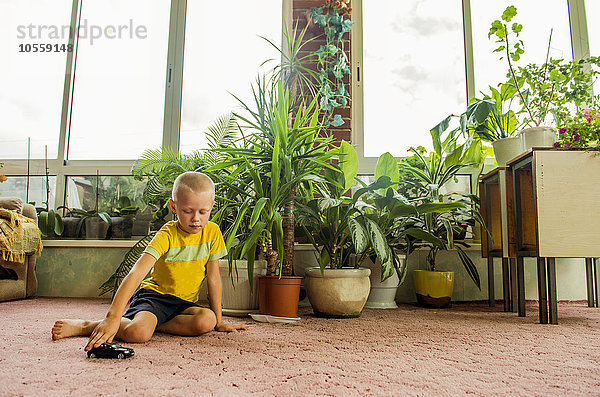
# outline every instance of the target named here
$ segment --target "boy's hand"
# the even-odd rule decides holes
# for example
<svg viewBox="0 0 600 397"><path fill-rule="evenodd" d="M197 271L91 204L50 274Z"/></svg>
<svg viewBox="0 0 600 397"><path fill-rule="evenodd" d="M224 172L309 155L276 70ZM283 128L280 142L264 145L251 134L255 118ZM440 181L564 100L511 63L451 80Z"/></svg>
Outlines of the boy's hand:
<svg viewBox="0 0 600 397"><path fill-rule="evenodd" d="M100 322L92 332L89 339L88 343L83 350L88 351L93 347L99 347L102 343L107 342L111 342L119 329L120 323L120 319L106 318Z"/></svg>
<svg viewBox="0 0 600 397"><path fill-rule="evenodd" d="M215 326L215 330L221 332L237 332L237 330L246 330L249 328L245 325L241 324L226 324L222 322L220 323L219 323Z"/></svg>

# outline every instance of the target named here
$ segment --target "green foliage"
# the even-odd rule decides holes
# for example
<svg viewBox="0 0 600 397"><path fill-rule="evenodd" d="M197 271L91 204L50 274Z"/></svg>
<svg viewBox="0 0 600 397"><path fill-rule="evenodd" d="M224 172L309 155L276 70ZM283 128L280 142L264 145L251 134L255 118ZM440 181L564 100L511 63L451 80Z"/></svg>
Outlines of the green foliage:
<svg viewBox="0 0 600 397"><path fill-rule="evenodd" d="M310 8L311 19L324 30L325 42L316 52L319 64L318 84L319 82L320 107L328 114L327 123L337 127L344 123L340 115L334 113L336 108L348 106L349 93L343 80L345 76L350 75L350 69L344 47L343 36L350 31L354 23L348 19L347 14L334 7L326 5L326 6Z"/></svg>
<svg viewBox="0 0 600 397"><path fill-rule="evenodd" d="M99 296L112 292L112 298L114 296L123 279L124 279L133 267L153 238L157 232L152 232L141 239L126 253L122 261L118 266L115 272L110 278L99 287L100 291Z"/></svg>
<svg viewBox="0 0 600 397"><path fill-rule="evenodd" d="M301 102L294 111L289 90L280 76L273 79L259 78L253 87L254 103L249 104L237 99L248 115L235 115L246 124L241 128L246 132L232 147L216 149L228 159L209 168L208 172L220 171L217 175L219 183L226 191L227 200L220 215L233 214L231 227L223 231L228 249L238 240L237 245L230 250L232 259L241 259L245 254L248 260L248 272L251 280L254 257L257 247L265 253L272 248L276 251L280 260L280 275L284 255L281 211L296 187L301 184L319 183L322 179L319 175L323 169L334 167L327 162L336 155L329 148L333 142L332 137L320 137L319 110L316 99L307 104Z"/></svg>
<svg viewBox="0 0 600 397"><path fill-rule="evenodd" d="M473 164L467 162L470 143L459 144L456 130L447 131L449 124L448 117L431 130L432 139L434 143L434 151L426 154L415 148L410 148L414 155L412 162L401 161L399 165L401 170L409 174L420 184L419 195L410 200L416 204L418 215L412 217L405 226L408 234L416 239L411 243L416 247L425 247L429 249L427 261L429 270L436 270L436 256L439 251L456 248L460 260L475 284L480 288L480 281L478 272L472 261L460 248L470 246L463 241L455 240L455 236L464 230L464 225L484 224L478 209L479 201L475 195L465 194L444 195L440 189L451 180L464 168Z"/></svg>
<svg viewBox="0 0 600 397"><path fill-rule="evenodd" d="M63 220L60 214L51 209L48 209L44 207L36 207L36 210L38 218L38 227L43 237L56 237L62 235L64 228Z"/></svg>
<svg viewBox="0 0 600 397"><path fill-rule="evenodd" d="M552 36L551 30L545 62L540 64L529 64L524 67L514 65L513 62L518 62L524 51L523 41L518 38L523 28L521 24L514 22L509 26L509 22L517 15L516 7L510 6L505 9L500 20L493 21L488 34L488 38L494 38L499 46L493 51L502 54L499 59L506 59L508 66L507 76L509 80L503 86L512 86L510 94L504 97L504 101L518 95L521 107L514 115L523 119L516 125L531 126L537 126L549 121L548 116L552 114L554 118L554 123L558 124L561 114L566 113L573 107L580 111L583 105L590 106L593 101L592 84L599 72L591 67L600 65L600 58L592 57L581 60L566 61L562 59L549 59L549 53ZM508 113L498 112L497 117L509 117L512 124L512 115ZM503 135L504 131L500 131L499 136Z"/></svg>

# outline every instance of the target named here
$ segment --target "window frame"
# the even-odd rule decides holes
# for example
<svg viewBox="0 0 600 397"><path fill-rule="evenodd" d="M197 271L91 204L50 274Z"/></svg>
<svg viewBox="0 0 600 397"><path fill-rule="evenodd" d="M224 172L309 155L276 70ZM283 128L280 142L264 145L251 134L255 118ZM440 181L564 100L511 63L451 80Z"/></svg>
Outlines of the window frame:
<svg viewBox="0 0 600 397"><path fill-rule="evenodd" d="M56 177L55 208L65 204L65 198L67 177L85 175L119 175L126 176L131 175L131 169L136 159L118 160L67 160L67 154L70 116L75 75L77 37L72 33L77 31L76 27L81 13L82 0L73 0L71 9L70 32L68 43L74 46L74 51L68 53L66 62L57 158L47 159L16 159L2 160L4 167L1 172L8 176L26 176L29 170L29 176L44 176L46 168L49 175ZM175 153L179 153L182 91L183 87L183 64L187 0L171 0L167 57L165 68L165 100L162 139L162 148L171 148ZM282 17L281 21L282 37L282 43L285 43L283 30L285 25L292 26L292 0L282 0Z"/></svg>
<svg viewBox="0 0 600 397"><path fill-rule="evenodd" d="M355 23L351 31L352 71L351 75L352 91L351 139L356 148L358 158L360 174L373 174L378 157L366 157L364 153L364 140L365 136L364 125L364 98L362 68L363 60L363 22L362 18L363 0L353 0L353 14ZM565 0L568 4L569 19L571 34L571 46L573 54L573 59L577 60L590 56L585 5L585 0ZM467 102L475 96L475 90L471 17L471 0L462 0L463 36L465 54L466 96ZM494 163L492 159L487 159L490 164ZM400 160L401 156L396 158Z"/></svg>

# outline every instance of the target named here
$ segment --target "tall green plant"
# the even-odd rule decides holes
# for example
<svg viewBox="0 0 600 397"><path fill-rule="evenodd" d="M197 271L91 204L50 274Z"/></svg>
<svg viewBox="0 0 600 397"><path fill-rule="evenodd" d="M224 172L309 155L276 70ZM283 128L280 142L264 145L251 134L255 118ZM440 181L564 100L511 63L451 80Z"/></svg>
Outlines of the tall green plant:
<svg viewBox="0 0 600 397"><path fill-rule="evenodd" d="M445 140L443 133L447 129L450 120L446 119L431 130L434 150L426 155L415 149L411 148L417 159L417 165L410 164L404 161L399 162L400 169L410 174L421 183L421 196L412 199L419 203L417 207L418 215L412 219L412 227L429 235L435 236L436 240L429 240L423 239L415 242L415 246L423 246L429 249L427 263L429 270L435 271L437 253L441 250L446 250L455 248L459 258L474 283L480 288L480 278L476 267L462 248L470 246L464 241L455 240L454 236L463 230L461 224L465 223L472 224L478 223L484 225L478 209L478 200L476 196L469 194L454 194L455 197L443 195L441 188L455 177L462 169L472 164L465 161L465 144L457 145L457 136L450 132ZM418 232L414 236L418 238Z"/></svg>
<svg viewBox="0 0 600 397"><path fill-rule="evenodd" d="M246 123L244 127L246 133L236 147L218 149L230 159L210 168L209 172L221 171L219 181L237 196L237 206L242 209L237 216L234 228L228 231L225 244L230 248L236 239L240 243L232 249L233 259L247 257L249 277L252 278L253 263L257 248L265 254L269 274L288 275L292 275L293 241L293 231L284 238L284 213L294 212L288 205L294 200L295 190L300 183L323 180L319 175L323 169L334 167L327 162L336 155L330 150L334 138L320 136L319 111L315 98L308 104L301 103L293 114L290 91L279 76L274 81L260 77L253 88L255 104L240 103L249 116L237 114L238 118ZM239 228L247 214L250 214L246 231ZM284 246L292 246L291 252L285 253Z"/></svg>

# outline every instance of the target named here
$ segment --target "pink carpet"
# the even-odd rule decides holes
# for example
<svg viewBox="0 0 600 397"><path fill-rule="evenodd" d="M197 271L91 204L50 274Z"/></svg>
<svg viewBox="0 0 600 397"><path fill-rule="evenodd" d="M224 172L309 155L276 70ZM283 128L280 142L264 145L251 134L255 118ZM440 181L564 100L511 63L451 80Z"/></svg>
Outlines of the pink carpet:
<svg viewBox="0 0 600 397"><path fill-rule="evenodd" d="M300 309L302 320L292 325L254 323L249 319L241 320L251 325L249 330L235 334L211 333L202 337L188 338L157 334L149 343L134 345L136 357L125 360L87 360L83 349L86 338L71 338L53 342L49 333L55 320L61 318L101 318L108 308L107 300L62 298L36 298L0 303L0 318L4 321L0 333L0 396L126 395L154 396L211 395L223 396L252 394L286 396L317 395L351 396L356 395L505 395L600 395L600 309L587 307L583 302L559 304L559 326L538 325L536 303L528 303L528 316L524 319L501 311L501 306L491 309L482 303L455 304L452 309L432 310L406 305L394 310L366 309L360 319L328 320L314 317L310 308Z"/></svg>

